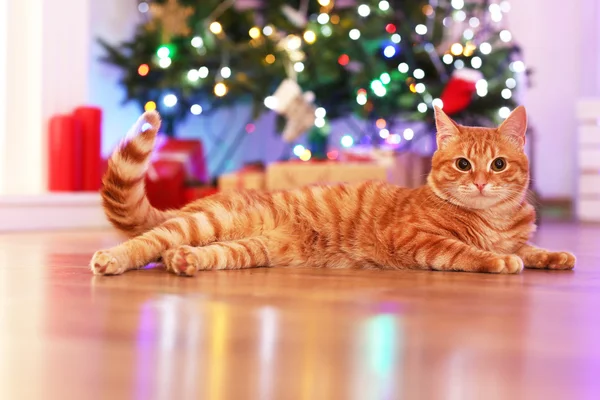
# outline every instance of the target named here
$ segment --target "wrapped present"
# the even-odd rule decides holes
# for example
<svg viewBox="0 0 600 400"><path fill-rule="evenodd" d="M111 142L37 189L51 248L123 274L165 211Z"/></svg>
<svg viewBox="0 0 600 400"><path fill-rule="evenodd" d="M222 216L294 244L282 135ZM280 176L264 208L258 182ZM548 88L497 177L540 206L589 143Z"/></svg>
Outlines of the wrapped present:
<svg viewBox="0 0 600 400"><path fill-rule="evenodd" d="M186 182L207 182L207 169L202 142L200 140L164 138L160 139L156 149L152 157L152 161L172 161L181 163L184 167ZM150 169L154 168L151 163Z"/></svg>
<svg viewBox="0 0 600 400"><path fill-rule="evenodd" d="M196 200L210 196L219 192L217 188L210 186L191 186L189 187L185 187L184 192L184 199L186 204L190 203Z"/></svg>
<svg viewBox="0 0 600 400"><path fill-rule="evenodd" d="M362 148L358 148L348 149L341 152L340 160L347 162L352 162L375 163L382 166L386 169L386 180L391 183L405 187L414 188L422 185L426 183L427 176L431 169L431 156L408 151L402 152L398 152L391 149Z"/></svg>
<svg viewBox="0 0 600 400"><path fill-rule="evenodd" d="M385 156L379 155L378 162L384 164L388 171L388 182L401 186L411 188L415 188L425 184L429 173L431 169L431 157L413 152L389 152Z"/></svg>
<svg viewBox="0 0 600 400"><path fill-rule="evenodd" d="M298 161L289 161L287 162L280 162L271 164L267 169L266 178L266 183L268 190L286 190L316 184L351 183L373 180L387 180L387 171L385 167L375 162L345 162L323 161L306 162Z"/></svg>
<svg viewBox="0 0 600 400"><path fill-rule="evenodd" d="M184 185L186 177L186 172L184 166L181 162L169 160L160 160L152 162L152 167L148 172L145 179L146 191L147 196L152 206L162 210L169 209L176 209L184 206L186 202Z"/></svg>
<svg viewBox="0 0 600 400"><path fill-rule="evenodd" d="M234 173L226 174L221 175L218 179L218 186L219 190L237 190L246 189L265 190L265 166L261 163L253 163L246 165L238 171Z"/></svg>

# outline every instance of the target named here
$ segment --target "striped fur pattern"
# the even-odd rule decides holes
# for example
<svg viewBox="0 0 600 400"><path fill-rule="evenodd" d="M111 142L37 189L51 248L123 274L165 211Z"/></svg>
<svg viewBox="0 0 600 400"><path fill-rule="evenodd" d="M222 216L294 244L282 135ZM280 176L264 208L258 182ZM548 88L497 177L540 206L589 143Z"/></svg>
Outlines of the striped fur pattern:
<svg viewBox="0 0 600 400"><path fill-rule="evenodd" d="M107 218L130 239L115 247L97 252L90 263L94 274L116 275L161 259L168 270L179 275L190 276L201 270L236 269L258 267L303 267L374 269L424 269L498 273L519 273L523 267L561 269L572 269L576 258L568 252L550 252L527 243L535 229L534 208L524 200L529 178L527 157L524 152L526 121L525 110L520 107L515 110L497 130L459 126L440 110L436 110L438 149L433 157L433 166L426 185L416 189L402 188L383 182L306 187L283 192L223 192L197 201L179 210L161 212L151 207L144 193L143 179L160 122L158 113L146 112L111 158L102 193ZM505 160L504 168L499 169L498 158ZM465 169L465 159L471 168Z"/></svg>

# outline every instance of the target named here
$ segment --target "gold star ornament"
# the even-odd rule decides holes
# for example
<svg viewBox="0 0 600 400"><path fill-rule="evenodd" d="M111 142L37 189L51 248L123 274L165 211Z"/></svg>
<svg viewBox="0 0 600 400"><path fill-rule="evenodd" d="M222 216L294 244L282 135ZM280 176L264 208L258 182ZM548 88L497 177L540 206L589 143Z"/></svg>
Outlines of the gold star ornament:
<svg viewBox="0 0 600 400"><path fill-rule="evenodd" d="M178 2L178 0L167 0L165 4L152 3L149 10L151 15L151 20L148 25L148 29L155 30L160 25L163 43L171 42L170 41L173 36L185 36L190 35L191 31L187 24L187 20L194 12L193 7L185 6L181 6Z"/></svg>

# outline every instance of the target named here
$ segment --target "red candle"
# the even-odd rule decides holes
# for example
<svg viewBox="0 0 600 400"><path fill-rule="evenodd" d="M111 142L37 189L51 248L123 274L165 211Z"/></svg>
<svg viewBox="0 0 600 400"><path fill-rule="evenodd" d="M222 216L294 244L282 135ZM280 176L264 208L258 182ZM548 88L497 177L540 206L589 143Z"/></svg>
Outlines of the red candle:
<svg viewBox="0 0 600 400"><path fill-rule="evenodd" d="M81 133L80 126L76 119L71 115L58 115L50 118L49 129L49 153L48 158L49 166L48 187L50 191L74 191L81 190L81 166L79 161L81 141Z"/></svg>
<svg viewBox="0 0 600 400"><path fill-rule="evenodd" d="M87 191L96 191L100 189L101 185L101 137L102 109L95 107L89 107L80 107L75 110L75 118L81 123L82 129L82 150L81 155L82 177L82 190Z"/></svg>

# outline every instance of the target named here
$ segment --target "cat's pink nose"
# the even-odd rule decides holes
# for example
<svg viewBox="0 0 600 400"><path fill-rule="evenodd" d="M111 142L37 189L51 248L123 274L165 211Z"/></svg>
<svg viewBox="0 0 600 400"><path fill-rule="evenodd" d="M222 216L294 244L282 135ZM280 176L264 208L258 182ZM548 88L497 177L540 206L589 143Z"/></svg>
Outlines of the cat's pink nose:
<svg viewBox="0 0 600 400"><path fill-rule="evenodd" d="M474 184L478 189L481 192L483 192L484 187L488 184L486 183L478 182L474 182Z"/></svg>

